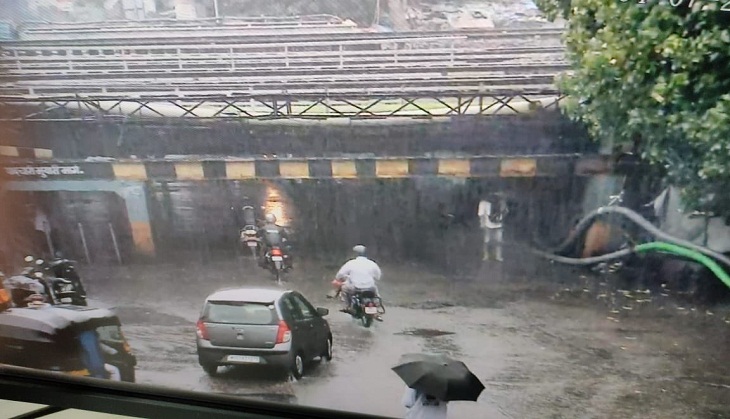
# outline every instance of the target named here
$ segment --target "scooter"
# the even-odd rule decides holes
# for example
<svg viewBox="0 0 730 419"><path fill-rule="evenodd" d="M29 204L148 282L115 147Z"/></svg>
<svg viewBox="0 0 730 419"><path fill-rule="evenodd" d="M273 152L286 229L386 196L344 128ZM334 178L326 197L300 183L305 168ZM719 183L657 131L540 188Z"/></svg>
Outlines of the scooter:
<svg viewBox="0 0 730 419"><path fill-rule="evenodd" d="M240 232L240 240L242 244L249 249L254 260L256 260L258 257L260 242L257 229L254 225L246 225Z"/></svg>
<svg viewBox="0 0 730 419"><path fill-rule="evenodd" d="M253 206L247 205L242 207L244 227L239 231L239 236L241 244L249 249L254 260L258 259L258 256L261 244L258 235L258 228L256 224L255 211Z"/></svg>

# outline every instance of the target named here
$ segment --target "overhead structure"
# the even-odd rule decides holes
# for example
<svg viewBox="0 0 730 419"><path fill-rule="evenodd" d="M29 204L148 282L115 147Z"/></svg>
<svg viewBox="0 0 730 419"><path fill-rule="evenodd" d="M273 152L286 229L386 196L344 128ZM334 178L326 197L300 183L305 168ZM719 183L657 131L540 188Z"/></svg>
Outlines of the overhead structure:
<svg viewBox="0 0 730 419"><path fill-rule="evenodd" d="M0 97L0 120L7 121L45 122L119 120L159 120L164 118L251 120L294 119L322 119L339 118L360 119L411 118L426 119L442 117L504 115L525 113L540 109L556 109L563 97L551 86L529 89L463 93L456 92L420 91L369 95L365 97L350 93L319 95L315 93L294 95L243 95L239 96L191 95L182 100L177 96L141 97L85 97L63 96L33 99L13 97Z"/></svg>
<svg viewBox="0 0 730 419"><path fill-rule="evenodd" d="M263 36L258 30L239 33L240 42L215 36L199 38L193 44L179 37L151 47L145 39L127 40L107 39L94 42L67 39L62 42L15 42L0 44L0 116L8 121L68 121L135 118L254 119L324 119L335 118L378 119L395 117L426 118L466 115L495 115L519 113L557 106L562 97L553 84L556 75L568 69L556 30L499 30L389 33L346 33L325 36L309 32L306 26L299 29L299 36Z"/></svg>

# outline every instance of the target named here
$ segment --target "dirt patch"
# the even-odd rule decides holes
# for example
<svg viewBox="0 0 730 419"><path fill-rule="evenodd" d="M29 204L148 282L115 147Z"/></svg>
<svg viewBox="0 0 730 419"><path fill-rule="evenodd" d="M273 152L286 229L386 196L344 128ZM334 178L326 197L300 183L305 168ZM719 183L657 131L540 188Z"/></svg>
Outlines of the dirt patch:
<svg viewBox="0 0 730 419"><path fill-rule="evenodd" d="M148 307L140 306L122 306L114 309L123 324L128 325L154 324L161 326L178 326L189 325L189 321L181 317L158 312Z"/></svg>

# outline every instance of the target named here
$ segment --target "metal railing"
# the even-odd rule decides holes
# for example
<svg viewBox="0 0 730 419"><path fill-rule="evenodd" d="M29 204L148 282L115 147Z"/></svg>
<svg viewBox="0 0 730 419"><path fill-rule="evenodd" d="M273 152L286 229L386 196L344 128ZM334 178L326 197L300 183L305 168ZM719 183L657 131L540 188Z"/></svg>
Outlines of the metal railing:
<svg viewBox="0 0 730 419"><path fill-rule="evenodd" d="M396 50L348 50L344 49L326 50L329 46L285 44L268 51L256 47L222 46L190 46L182 48L167 48L153 51L136 48L112 50L96 50L97 54L89 54L89 50L71 50L57 51L53 54L30 55L27 50L13 49L3 50L0 59L0 69L5 78L38 79L58 78L63 76L84 78L142 77L146 76L165 77L183 76L196 77L201 75L235 73L251 74L262 71L294 72L318 74L350 69L361 71L397 71L413 73L436 68L442 71L511 72L524 68L544 66L563 70L566 66L561 47L530 48L488 48L484 49L440 48ZM346 48L341 44L333 47Z"/></svg>
<svg viewBox="0 0 730 419"><path fill-rule="evenodd" d="M24 22L19 25L18 35L21 40L51 41L56 40L70 40L82 37L114 38L132 34L145 36L163 33L166 37L171 33L208 33L213 34L234 33L238 31L294 29L307 29L321 31L326 31L340 29L344 31L355 31L354 26L337 17L329 15L312 15L310 16L273 17L230 17L195 19L194 20L176 19L124 20L114 21L84 22Z"/></svg>
<svg viewBox="0 0 730 419"><path fill-rule="evenodd" d="M375 41L386 41L396 39L447 38L460 37L469 42L525 43L533 46L542 44L547 40L552 42L561 40L562 29L470 29L446 31L384 32L376 32L360 28L334 26L326 29L302 27L292 28L258 28L247 30L235 30L225 27L214 29L208 28L165 31L156 30L152 32L136 31L132 34L108 36L102 33L88 33L81 36L69 38L28 40L4 42L0 45L43 46L110 46L141 45L154 46L185 45L190 43L221 44L241 44L295 42L303 43L310 42L337 42L358 40Z"/></svg>

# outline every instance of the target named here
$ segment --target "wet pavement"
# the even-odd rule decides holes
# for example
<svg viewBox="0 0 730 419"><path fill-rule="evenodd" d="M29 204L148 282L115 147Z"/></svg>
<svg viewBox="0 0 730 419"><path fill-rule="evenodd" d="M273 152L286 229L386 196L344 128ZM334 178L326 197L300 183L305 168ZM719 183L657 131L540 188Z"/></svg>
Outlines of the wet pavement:
<svg viewBox="0 0 730 419"><path fill-rule="evenodd" d="M209 378L197 364L194 324L205 295L225 286L272 285L266 273L239 260L205 267L165 265L95 268L87 273L89 293L99 304L116 307L139 363L137 371L138 382L198 391L238 395L266 400L397 417L405 415L399 401L405 386L390 369L404 352L439 352L464 361L487 387L477 403L453 402L449 409L452 418L703 417L730 417L730 384L726 354L730 325L697 317L668 315L669 310L644 310L640 316L616 318L594 298L570 298L553 293L552 284L478 274L469 280L448 278L418 266L384 267L385 277L380 289L388 304L385 321L367 329L338 311L336 303L325 298L333 268L316 264L298 266L286 286L297 289L317 305L329 308L335 356L331 362L315 362L299 382L265 369L237 368L221 369L218 376Z"/></svg>

